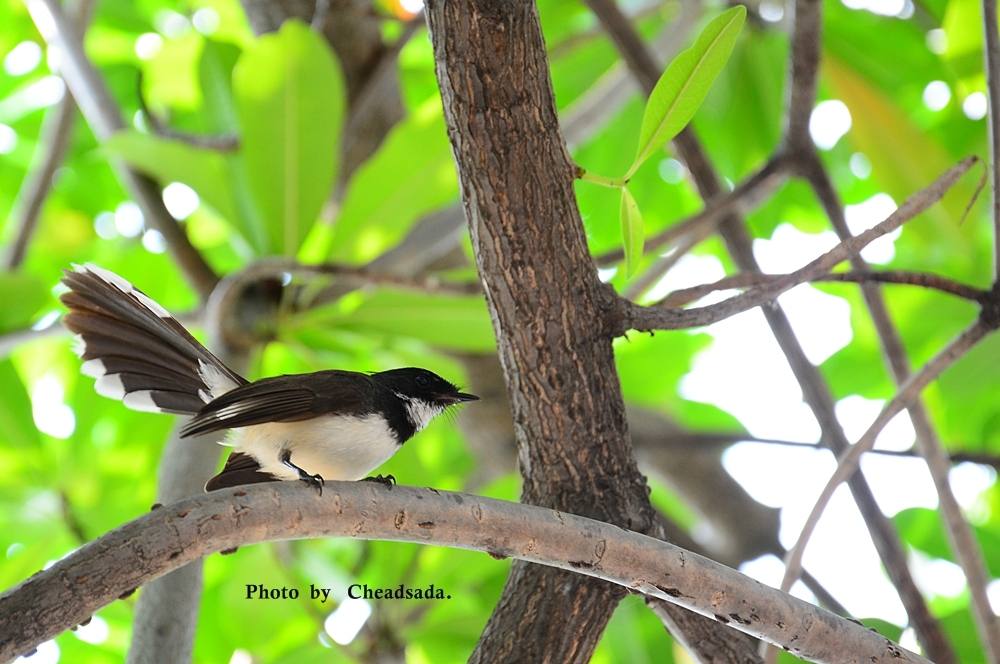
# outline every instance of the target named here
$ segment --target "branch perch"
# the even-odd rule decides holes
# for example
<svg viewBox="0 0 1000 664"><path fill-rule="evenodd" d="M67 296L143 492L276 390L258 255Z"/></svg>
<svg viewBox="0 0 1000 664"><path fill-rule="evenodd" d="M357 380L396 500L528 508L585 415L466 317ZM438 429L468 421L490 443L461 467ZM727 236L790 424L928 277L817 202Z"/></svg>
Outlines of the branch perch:
<svg viewBox="0 0 1000 664"><path fill-rule="evenodd" d="M744 632L784 647L798 656L816 662L843 662L843 652L855 653L861 661L928 662L866 628L752 580L724 566L660 540L597 521L544 508L483 498L473 495L399 486L389 489L366 482L328 482L322 496L297 482L281 482L238 487L188 499L157 509L89 543L0 597L0 660L9 660L72 626L87 620L94 612L134 588L205 555L236 546L272 540L336 536L422 543L470 549L537 563L602 579L689 609Z"/></svg>

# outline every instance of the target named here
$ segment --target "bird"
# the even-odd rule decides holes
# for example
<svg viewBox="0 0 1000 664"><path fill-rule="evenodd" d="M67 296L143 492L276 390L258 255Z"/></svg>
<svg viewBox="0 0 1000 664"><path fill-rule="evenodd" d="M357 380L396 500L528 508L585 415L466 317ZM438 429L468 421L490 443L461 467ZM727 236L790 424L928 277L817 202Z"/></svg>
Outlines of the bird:
<svg viewBox="0 0 1000 664"><path fill-rule="evenodd" d="M393 476L367 477L435 417L453 406L479 399L423 367L409 367L369 373L332 369L249 381L231 369L192 336L167 310L118 274L90 263L66 269L62 282L68 290L59 297L68 310L62 322L77 338L75 349L82 360L81 373L96 379L95 388L100 395L118 400L133 410L194 416L179 430L182 437L229 431L222 442L233 449L221 471L206 483L205 491L261 482L303 480L321 492L325 480L373 480L393 485Z"/></svg>

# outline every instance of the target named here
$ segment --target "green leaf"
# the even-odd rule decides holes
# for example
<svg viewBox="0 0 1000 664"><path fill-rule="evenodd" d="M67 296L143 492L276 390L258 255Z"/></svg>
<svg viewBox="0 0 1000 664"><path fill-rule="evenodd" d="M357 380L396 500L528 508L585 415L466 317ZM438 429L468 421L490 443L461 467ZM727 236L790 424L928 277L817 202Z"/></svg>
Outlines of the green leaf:
<svg viewBox="0 0 1000 664"><path fill-rule="evenodd" d="M344 87L340 70L326 42L301 21L286 21L278 32L262 36L243 53L233 72L233 84L241 130L241 150L252 195L263 216L265 236L261 239L264 252L291 254L296 251L316 220L324 203L331 193L338 166L339 139L344 113Z"/></svg>
<svg viewBox="0 0 1000 664"><path fill-rule="evenodd" d="M465 351L493 351L495 347L493 328L482 297L443 295L425 295L409 292L381 290L366 299L356 308L349 308L338 302L297 317L292 324L294 328L302 329L308 326L335 327L339 329L411 338L424 341L436 347Z"/></svg>
<svg viewBox="0 0 1000 664"><path fill-rule="evenodd" d="M644 232L641 213L635 199L626 187L621 187L621 194L620 218L625 256L625 269L626 277L631 277L637 269L642 257L644 238Z"/></svg>
<svg viewBox="0 0 1000 664"><path fill-rule="evenodd" d="M711 86L729 58L745 20L746 10L742 5L727 10L708 24L691 47L679 53L662 74L648 99L641 127L636 156L625 177L629 178L652 153L675 136L688 124L703 101Z"/></svg>
<svg viewBox="0 0 1000 664"><path fill-rule="evenodd" d="M0 310L0 333L21 329L29 326L36 315L49 299L49 292L44 282L38 278L28 274L19 273L0 274L0 301L4 302Z"/></svg>
<svg viewBox="0 0 1000 664"><path fill-rule="evenodd" d="M37 444L39 439L38 433L33 420L31 403L24 385L20 377L10 360L0 361L0 388L4 397L4 407L0 409L0 444L12 447L28 447Z"/></svg>
<svg viewBox="0 0 1000 664"><path fill-rule="evenodd" d="M127 161L130 165L164 183L175 181L184 183L196 191L202 200L216 210L219 215L238 225L240 219L228 179L228 170L225 158L219 153L205 149L197 148L182 142L160 138L130 130L124 130L115 134L104 142L105 149ZM245 228L240 228L245 234L250 231Z"/></svg>

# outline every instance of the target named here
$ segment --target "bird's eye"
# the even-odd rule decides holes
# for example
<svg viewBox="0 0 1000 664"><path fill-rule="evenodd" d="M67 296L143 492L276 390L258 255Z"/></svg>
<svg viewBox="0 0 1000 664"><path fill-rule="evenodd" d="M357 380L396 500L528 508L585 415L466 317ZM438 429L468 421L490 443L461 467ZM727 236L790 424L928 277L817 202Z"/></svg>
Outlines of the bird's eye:
<svg viewBox="0 0 1000 664"><path fill-rule="evenodd" d="M418 374L414 379L416 384L421 387L427 387L429 383L429 380L427 376L423 374Z"/></svg>

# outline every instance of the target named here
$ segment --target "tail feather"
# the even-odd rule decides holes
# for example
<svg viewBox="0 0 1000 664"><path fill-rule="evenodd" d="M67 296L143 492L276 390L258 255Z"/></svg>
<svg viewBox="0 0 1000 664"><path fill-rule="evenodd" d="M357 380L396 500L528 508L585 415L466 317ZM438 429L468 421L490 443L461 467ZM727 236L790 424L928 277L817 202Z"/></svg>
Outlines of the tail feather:
<svg viewBox="0 0 1000 664"><path fill-rule="evenodd" d="M136 410L193 414L214 398L248 381L227 367L200 343L161 306L118 275L88 263L66 272L63 282L70 290L60 298L70 311L64 318L65 327L77 334L80 342L79 353L84 360L82 372L97 379L95 388L99 394L120 400L127 406Z"/></svg>

